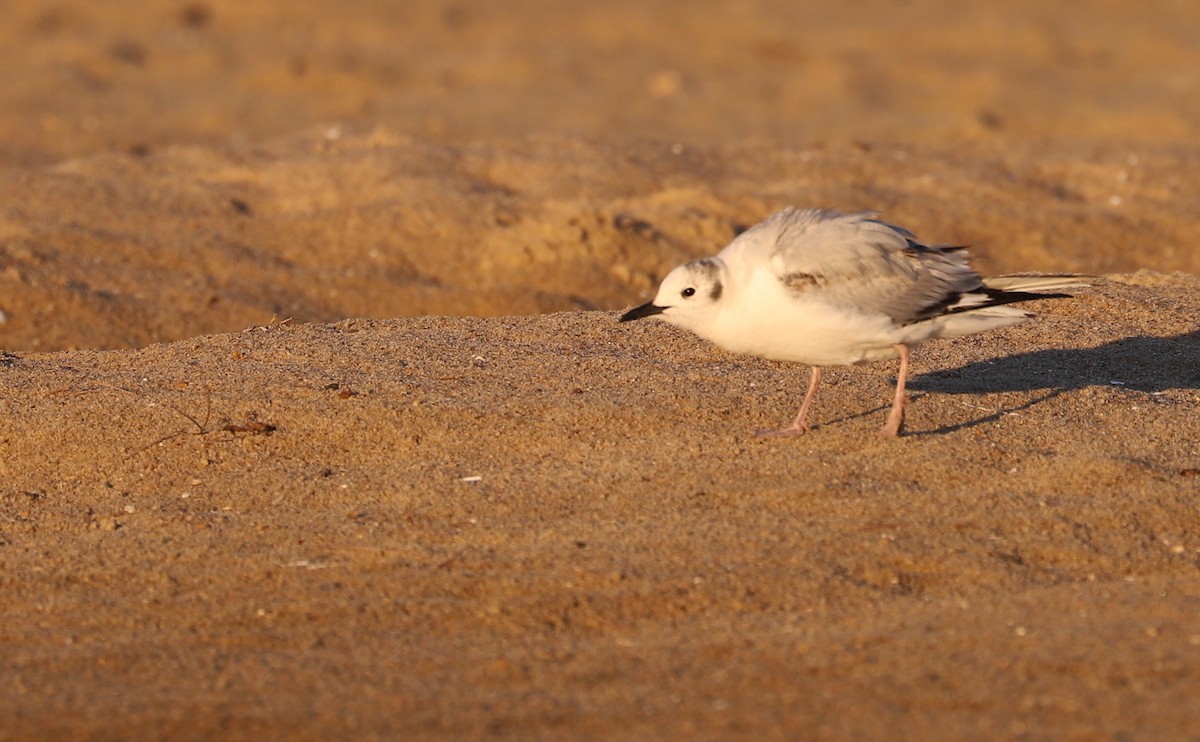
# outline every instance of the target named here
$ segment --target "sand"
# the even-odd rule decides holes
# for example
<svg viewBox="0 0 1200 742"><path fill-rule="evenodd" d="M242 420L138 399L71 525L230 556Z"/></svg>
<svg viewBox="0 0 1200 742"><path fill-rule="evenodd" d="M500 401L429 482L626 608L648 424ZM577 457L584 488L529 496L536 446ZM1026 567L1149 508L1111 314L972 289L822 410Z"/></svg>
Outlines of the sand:
<svg viewBox="0 0 1200 742"><path fill-rule="evenodd" d="M1200 13L1183 4L1096 3L1087 12L1035 3L775 4L572 3L454 4L192 3L139 0L112 11L77 2L9 2L0 13L0 38L9 52L0 101L0 639L4 657L0 739L659 738L736 739L1191 739L1200 727L1200 259L1196 193L1200 191ZM660 322L616 323L617 311L645 300L675 263L715 252L743 228L788 203L878 210L932 242L968 244L982 272L1071 271L1100 277L1072 299L1038 302L1036 320L987 335L925 345L914 353L906 436L880 440L896 364L829 370L804 438L760 441L752 431L790 421L808 380L804 368L731 355Z"/></svg>

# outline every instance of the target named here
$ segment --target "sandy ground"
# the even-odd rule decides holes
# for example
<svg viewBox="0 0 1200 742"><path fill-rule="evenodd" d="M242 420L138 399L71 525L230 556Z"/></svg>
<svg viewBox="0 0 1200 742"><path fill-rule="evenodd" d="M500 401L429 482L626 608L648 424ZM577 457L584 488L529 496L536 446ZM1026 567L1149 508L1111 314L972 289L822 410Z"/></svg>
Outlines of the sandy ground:
<svg viewBox="0 0 1200 742"><path fill-rule="evenodd" d="M1193 739L1200 728L1200 251L1200 12L1186 4L896 3L515 3L123 2L119 7L17 0L0 8L0 315L0 739L333 738ZM1103 277L1073 299L1038 303L1036 321L980 337L931 344L916 351L907 436L878 440L895 366L830 370L805 438L761 441L751 431L790 420L808 379L805 369L733 356L658 322L618 325L615 311L643 301L670 266L717 250L741 229L790 203L879 210L932 242L968 244L983 272L1076 271Z"/></svg>

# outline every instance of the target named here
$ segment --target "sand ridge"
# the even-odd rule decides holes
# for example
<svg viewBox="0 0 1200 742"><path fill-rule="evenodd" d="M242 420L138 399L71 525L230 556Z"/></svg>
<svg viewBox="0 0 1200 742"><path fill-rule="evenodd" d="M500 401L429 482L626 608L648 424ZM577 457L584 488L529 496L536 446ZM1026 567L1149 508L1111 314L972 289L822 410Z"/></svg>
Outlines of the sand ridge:
<svg viewBox="0 0 1200 742"><path fill-rule="evenodd" d="M1196 8L1184 3L886 2L520 2L502 4L139 0L115 5L12 0L0 13L0 523L0 739L182 739L1189 739L1197 733L1200 654L1200 379ZM1037 302L1035 320L986 335L928 344L914 352L906 436L878 439L895 364L828 370L804 438L758 441L751 431L788 422L807 384L807 369L731 355L660 322L616 323L676 263L716 252L741 230L786 204L876 210L929 241L968 245L981 272L1070 271L1101 277L1073 299Z"/></svg>
<svg viewBox="0 0 1200 742"><path fill-rule="evenodd" d="M801 368L734 357L663 324L617 325L613 312L572 312L535 317L350 320L330 325L278 324L133 350L8 355L3 367L3 559L14 689L4 700L11 735L50 730L197 736L285 731L315 738L343 730L360 735L672 734L689 729L723 736L758 727L786 736L884 736L898 725L933 734L1003 736L1020 727L1088 736L1126 727L1170 738L1190 729L1199 601L1194 523L1200 390L1196 278L1145 273L1113 278L1072 300L1045 303L1038 320L975 340L935 342L916 353L907 437L889 443L875 436L889 379L887 365L834 371L814 413L816 431L797 441L756 441L750 431L790 416L805 381ZM109 689L80 706L71 694L81 685ZM263 674L287 685L284 693L261 685Z"/></svg>

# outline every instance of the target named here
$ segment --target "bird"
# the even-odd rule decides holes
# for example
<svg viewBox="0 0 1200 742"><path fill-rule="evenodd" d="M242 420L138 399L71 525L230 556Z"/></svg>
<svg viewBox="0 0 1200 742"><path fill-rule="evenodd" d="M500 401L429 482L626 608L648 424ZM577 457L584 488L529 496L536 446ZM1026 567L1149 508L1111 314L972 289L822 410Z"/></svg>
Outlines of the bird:
<svg viewBox="0 0 1200 742"><path fill-rule="evenodd" d="M1034 300L1071 297L1062 291L1089 285L1091 277L1062 274L1023 274L984 279L969 266L967 247L926 245L907 229L880 220L878 212L786 207L745 231L715 256L696 259L672 269L663 279L653 299L622 314L620 323L653 317L693 333L726 350L777 361L798 362L812 367L808 388L794 421L788 427L756 431L760 437L794 436L809 432L807 417L820 384L822 367L844 366L899 359L896 388L881 436L896 438L902 429L911 348L933 339L950 338L1006 327L1033 317L1030 312L1012 305Z"/></svg>

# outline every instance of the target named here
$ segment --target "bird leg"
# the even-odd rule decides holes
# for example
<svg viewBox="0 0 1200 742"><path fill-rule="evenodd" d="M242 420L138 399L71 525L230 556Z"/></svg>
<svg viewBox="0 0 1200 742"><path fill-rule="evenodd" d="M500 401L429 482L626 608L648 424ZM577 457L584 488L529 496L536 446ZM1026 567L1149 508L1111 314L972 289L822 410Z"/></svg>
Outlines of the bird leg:
<svg viewBox="0 0 1200 742"><path fill-rule="evenodd" d="M805 422L808 411L815 396L821 378L821 369L814 365L811 370L810 384L798 413L790 427L774 430L760 430L755 433L760 437L779 437L801 435L809 430Z"/></svg>
<svg viewBox="0 0 1200 742"><path fill-rule="evenodd" d="M894 400L885 425L880 431L880 435L884 437L897 437L903 422L905 398L905 391L910 351L906 344L897 344L893 346L899 353L900 363Z"/></svg>

